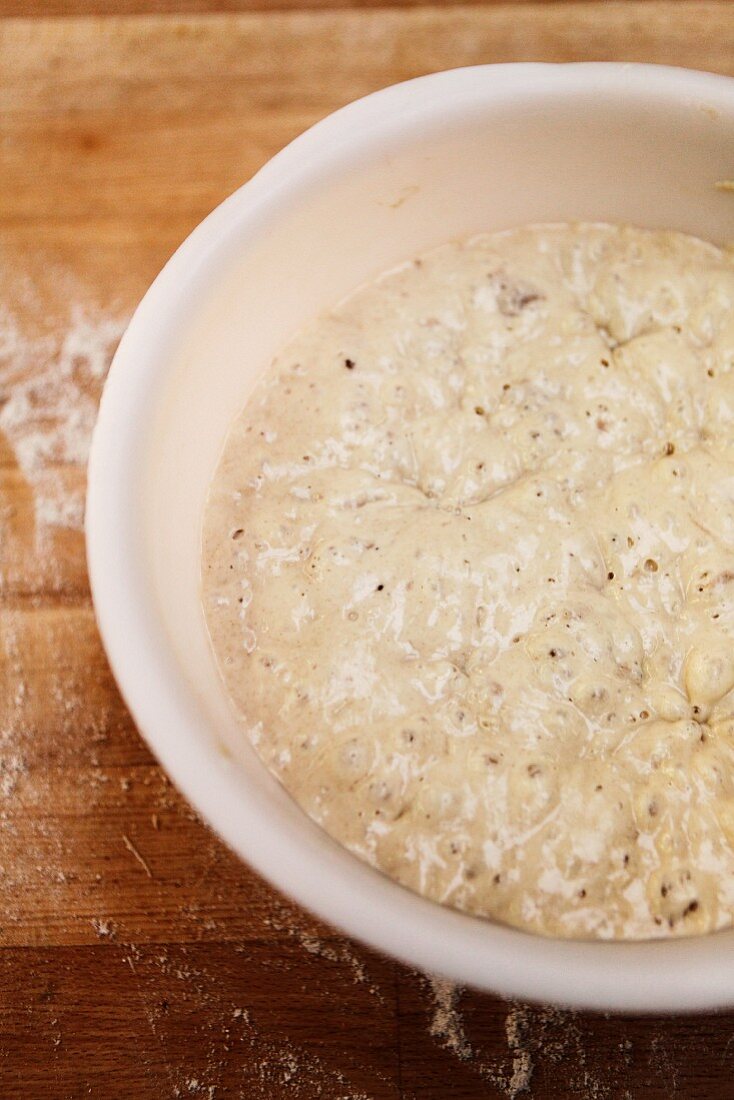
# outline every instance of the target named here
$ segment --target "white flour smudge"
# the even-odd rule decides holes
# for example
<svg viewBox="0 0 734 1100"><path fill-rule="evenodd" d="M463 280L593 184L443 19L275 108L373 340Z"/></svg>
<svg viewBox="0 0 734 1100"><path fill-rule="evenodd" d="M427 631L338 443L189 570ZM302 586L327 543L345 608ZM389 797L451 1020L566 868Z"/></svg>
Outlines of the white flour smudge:
<svg viewBox="0 0 734 1100"><path fill-rule="evenodd" d="M103 381L128 317L120 310L105 311L82 301L72 277L59 276L59 286L68 289L71 303L53 331L40 331L40 323L49 327L54 319L42 311L42 322L29 321L37 304L20 283L14 289L24 300L16 309L0 301L0 599L17 588L33 595L44 592L49 585L64 586L72 568L83 569L81 533L83 526L86 464ZM34 774L34 724L28 713L34 704L28 686L34 679L27 666L26 632L22 613L0 601L0 659L7 673L0 694L0 822L7 831L13 826L8 817L12 800L19 801L30 783L36 791L46 779L42 770ZM62 674L45 671L43 683L50 692L49 706L62 713L64 730L84 705L78 689ZM46 822L33 821L34 832L47 847ZM45 622L40 625L52 639L54 624ZM58 883L61 869L49 871ZM95 931L105 935L103 920ZM95 719L102 726L104 714Z"/></svg>
<svg viewBox="0 0 734 1100"><path fill-rule="evenodd" d="M14 313L0 304L0 432L11 451L19 469L33 491L37 543L52 526L80 530L83 523L83 486L62 475L67 467L85 468L102 386L111 358L129 319L119 312L107 313L76 303L71 306L68 318L56 335L29 334Z"/></svg>
<svg viewBox="0 0 734 1100"><path fill-rule="evenodd" d="M430 1035L439 1040L443 1047L463 1060L470 1060L473 1056L473 1051L466 1038L462 1019L457 1007L461 988L448 980L434 976L429 978L430 985L435 1004L434 1010L429 1029Z"/></svg>
<svg viewBox="0 0 734 1100"><path fill-rule="evenodd" d="M573 1092L593 1100L607 1100L610 1094L606 1084L589 1071L586 1065L586 1051L577 1013L548 1006L535 1006L519 1003L508 1003L504 1024L507 1054L497 1058L478 1042L470 1041L461 1009L462 987L442 978L426 976L427 989L432 1001L432 1013L429 1020L428 1031L444 1050L461 1061L469 1072L473 1072L508 1100L517 1100L533 1094L533 1079L537 1067L563 1064L568 1067Z"/></svg>
<svg viewBox="0 0 734 1100"><path fill-rule="evenodd" d="M21 777L27 773L27 764L22 754L11 752L7 754L0 755L0 793L5 799L14 794ZM0 741L0 750L5 747Z"/></svg>
<svg viewBox="0 0 734 1100"><path fill-rule="evenodd" d="M529 1027L529 1014L526 1006L518 1005L512 1008L506 1017L505 1030L508 1047L512 1055L512 1071L508 1087L508 1092L512 1100L520 1094L529 1090L534 1067L530 1051L527 1045L527 1034Z"/></svg>
<svg viewBox="0 0 734 1100"><path fill-rule="evenodd" d="M126 326L127 318L92 314L79 304L72 306L67 329L58 336L26 336L18 321L6 308L0 307L0 382L4 401L0 416L0 428L13 447L19 466L28 475L46 465L84 465L88 458L90 438L97 411L100 383L106 375L113 352Z"/></svg>

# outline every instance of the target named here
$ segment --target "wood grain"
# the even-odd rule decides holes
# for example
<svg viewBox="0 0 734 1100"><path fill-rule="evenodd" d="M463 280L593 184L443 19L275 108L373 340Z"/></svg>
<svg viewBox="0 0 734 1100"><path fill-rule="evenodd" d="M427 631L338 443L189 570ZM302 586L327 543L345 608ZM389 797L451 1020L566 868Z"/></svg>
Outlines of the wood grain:
<svg viewBox="0 0 734 1100"><path fill-rule="evenodd" d="M170 785L136 732L107 667L91 610L82 531L85 449L105 367L126 319L162 263L201 217L303 128L339 105L385 84L452 65L530 59L557 61L606 58L657 61L734 73L734 8L728 3L689 0L417 6L306 11L328 3L282 0L287 11L255 11L237 16L15 19L0 23L0 587L0 1097L244 1097L252 1099L482 1100L486 1097L733 1097L734 1016L682 1017L670 1021L607 1019L515 1005L471 992L453 991L356 946L292 906L224 849ZM132 9L211 9L206 0L0 2L0 14L120 13Z"/></svg>
<svg viewBox="0 0 734 1100"><path fill-rule="evenodd" d="M512 1080L523 1081L521 1051L528 1053L533 1068L528 1087L515 1095L554 1100L643 1097L647 1100L728 1100L734 1060L729 1026L719 1017L679 1018L662 1026L659 1020L580 1016L567 1012L508 1005L473 993L463 993L455 1009L462 1022L459 1054L436 1024L435 999L426 980L370 953L340 954L329 942L300 940L134 946L104 936L96 946L12 949L0 952L0 1028L4 1061L4 1097L139 1097L143 1100L189 1095L271 1100L294 1097L298 1100L505 1100L513 1095Z"/></svg>
<svg viewBox="0 0 734 1100"><path fill-rule="evenodd" d="M412 8L424 6L423 0L402 0L396 5L390 0L0 0L0 18L4 16L86 16L140 14L215 14L260 11L314 10L356 8L378 8L393 7ZM465 5L466 0L442 0L442 7ZM477 4L497 3L501 0L467 0ZM513 3L524 3L530 0L509 0ZM560 0L544 0L545 3L556 3Z"/></svg>

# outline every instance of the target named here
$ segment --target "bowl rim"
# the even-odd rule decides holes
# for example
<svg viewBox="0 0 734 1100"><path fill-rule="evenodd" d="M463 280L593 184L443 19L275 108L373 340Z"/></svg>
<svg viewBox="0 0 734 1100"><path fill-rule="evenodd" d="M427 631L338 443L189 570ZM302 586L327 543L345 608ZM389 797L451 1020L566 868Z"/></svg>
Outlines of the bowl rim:
<svg viewBox="0 0 734 1100"><path fill-rule="evenodd" d="M297 137L201 222L171 257L142 299L117 350L105 385L90 452L85 526L90 583L99 630L117 683L142 736L177 786L230 848L267 880L320 918L364 943L421 969L501 995L607 1011L699 1011L734 1004L734 977L728 979L723 960L734 948L734 934L721 933L684 940L632 943L548 939L447 909L410 892L350 855L358 869L345 875L344 863L307 847L261 814L266 802L243 797L242 778L203 732L157 618L136 535L135 449L141 420L145 421L146 395L167 335L174 329L186 292L223 250L234 228L253 223L285 196L295 194L311 172L327 168L334 154L358 153L366 141L411 124L518 95L637 92L654 100L688 102L694 97L734 115L734 79L695 70L625 62L531 63L471 66L434 73L382 89L340 108Z"/></svg>

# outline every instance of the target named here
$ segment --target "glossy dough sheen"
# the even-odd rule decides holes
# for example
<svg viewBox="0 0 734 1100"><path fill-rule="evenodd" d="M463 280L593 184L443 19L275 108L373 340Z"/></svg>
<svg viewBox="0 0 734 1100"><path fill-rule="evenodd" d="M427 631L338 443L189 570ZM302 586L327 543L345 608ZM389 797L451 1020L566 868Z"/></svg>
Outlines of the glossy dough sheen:
<svg viewBox="0 0 734 1100"><path fill-rule="evenodd" d="M734 266L728 253L681 234L597 225L539 225L447 245L382 277L303 330L280 355L231 430L205 513L203 598L214 649L231 697L258 752L300 804L332 835L395 879L434 900L548 935L630 938L698 933L731 924L734 911L734 286Z"/></svg>

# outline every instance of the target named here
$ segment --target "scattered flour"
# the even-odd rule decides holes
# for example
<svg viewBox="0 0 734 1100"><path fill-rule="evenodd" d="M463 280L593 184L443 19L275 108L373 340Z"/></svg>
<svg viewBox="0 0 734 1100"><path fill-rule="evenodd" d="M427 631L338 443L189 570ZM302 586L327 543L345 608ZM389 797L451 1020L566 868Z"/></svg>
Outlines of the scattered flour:
<svg viewBox="0 0 734 1100"><path fill-rule="evenodd" d="M529 1014L526 1006L515 1006L507 1015L505 1023L505 1031L508 1047L512 1054L512 1071L508 1088L509 1096L513 1099L521 1093L529 1089L534 1068L534 1064L527 1044L528 1018Z"/></svg>
<svg viewBox="0 0 734 1100"><path fill-rule="evenodd" d="M300 944L309 954L318 956L334 963L347 964L352 971L354 983L368 984L370 994L377 998L380 1002L385 1003L384 998L377 985L371 982L363 962L353 951L347 939L332 937L326 941L309 931L300 927L298 921L287 908L276 902L273 915L267 922L273 930L286 932L288 936L296 938Z"/></svg>
<svg viewBox="0 0 734 1100"><path fill-rule="evenodd" d="M0 743L0 790L0 794L5 798L12 796L15 792L20 779L28 770L24 757L20 753L12 752L6 755Z"/></svg>
<svg viewBox="0 0 734 1100"><path fill-rule="evenodd" d="M457 1006L461 988L449 980L433 976L429 978L430 985L435 1003L435 1006L429 1029L431 1036L438 1039L442 1046L463 1060L470 1060L473 1056L473 1051L466 1038L462 1020Z"/></svg>
<svg viewBox="0 0 734 1100"><path fill-rule="evenodd" d="M659 1078L667 1082L669 1089L669 1094L671 1098L678 1095L678 1072L669 1046L664 1036L660 1034L652 1037L650 1047L650 1065Z"/></svg>
<svg viewBox="0 0 734 1100"><path fill-rule="evenodd" d="M478 1041L474 1044L468 1037L460 1003L464 989L447 980L433 976L425 979L433 1003L428 1029L430 1036L438 1041L441 1047L458 1059L494 1090L491 1095L498 1093L508 1100L535 1095L534 1075L539 1066L550 1067L563 1063L572 1094L582 1096L589 1100L609 1100L614 1093L586 1067L586 1050L577 1012L545 1006L535 1006L519 1003L509 1003L504 1025L508 1056L496 1058ZM653 1050L653 1056L662 1070L660 1052ZM667 1080L672 1079L672 1067L667 1066Z"/></svg>
<svg viewBox="0 0 734 1100"><path fill-rule="evenodd" d="M52 527L62 527L82 531L84 516L84 501L81 494L69 490L61 477L52 472L43 479L43 484L36 487L34 514L37 533L42 533Z"/></svg>
<svg viewBox="0 0 734 1100"><path fill-rule="evenodd" d="M509 1049L513 1056L510 1070L503 1063L498 1065L487 1061L480 1051L474 1048L467 1038L459 1003L464 989L449 980L435 976L427 976L428 987L433 1000L433 1011L429 1026L429 1033L447 1051L474 1069L481 1079L489 1083L504 1096L512 1100L528 1087L533 1068L529 1052L520 1048L517 1039L519 1033L512 1023L507 1023L506 1028Z"/></svg>
<svg viewBox="0 0 734 1100"><path fill-rule="evenodd" d="M97 935L104 940L106 938L115 939L115 927L113 922L109 920L105 920L98 918L93 918L91 923Z"/></svg>
<svg viewBox="0 0 734 1100"><path fill-rule="evenodd" d="M100 388L116 346L127 324L127 317L93 315L79 304L72 306L67 328L58 336L25 336L18 320L7 309L0 307L0 384L3 402L0 411L0 429L12 447L21 470L29 477L45 465L86 465L91 435L96 417Z"/></svg>
<svg viewBox="0 0 734 1100"><path fill-rule="evenodd" d="M83 296L71 275L61 273L58 280L59 293L72 303L61 317L51 317L51 310L39 311L31 290L26 293L20 281L14 284L14 309L0 301L0 669L0 824L8 835L14 830L10 804L26 775L36 798L45 782L45 772L34 767L39 756L35 718L38 692L48 692L47 717L57 721L57 744L89 706L81 688L60 660L58 631L53 619L43 620L30 631L23 615L10 603L15 592L42 600L51 588L62 592L69 577L83 576L83 545L81 537L84 513L85 467L102 384L127 319L121 310L104 311L81 300ZM37 842L45 860L55 838L48 835L49 820L39 816L26 826L31 844ZM32 875L30 849L25 850L25 863L12 870L16 876ZM104 724L106 716L102 707L98 715L86 715L86 728ZM47 643L47 664L39 666L32 648ZM49 868L51 881L64 885L61 870ZM57 545L54 537L65 528L73 534ZM56 320L55 331L40 331L43 323L48 327ZM90 783L100 780L96 774L90 774Z"/></svg>
<svg viewBox="0 0 734 1100"><path fill-rule="evenodd" d="M190 1094L202 1097L206 1097L206 1100L213 1100L216 1092L216 1085L206 1085L202 1083L196 1078L190 1078L186 1083L186 1088Z"/></svg>
<svg viewBox="0 0 734 1100"><path fill-rule="evenodd" d="M42 541L49 528L62 527L81 530L84 510L83 483L63 475L70 468L85 469L102 385L115 349L129 318L119 310L108 314L75 302L57 334L29 334L16 314L0 304L0 439L4 440L25 480L34 492L36 539Z"/></svg>

